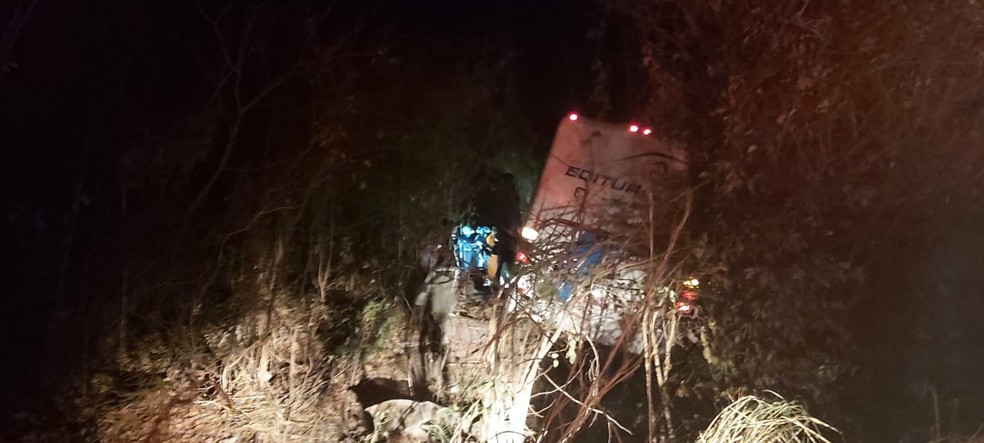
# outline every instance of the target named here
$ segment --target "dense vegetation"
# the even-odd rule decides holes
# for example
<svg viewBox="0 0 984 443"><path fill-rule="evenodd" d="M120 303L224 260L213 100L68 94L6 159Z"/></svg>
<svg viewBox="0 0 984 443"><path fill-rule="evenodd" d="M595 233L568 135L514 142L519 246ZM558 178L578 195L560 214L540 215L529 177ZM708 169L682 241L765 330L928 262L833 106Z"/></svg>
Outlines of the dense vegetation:
<svg viewBox="0 0 984 443"><path fill-rule="evenodd" d="M523 125L504 77L502 50L473 39L450 41L419 34L415 26L379 19L372 10L299 2L276 4L211 2L199 4L96 8L96 14L120 14L120 21L151 20L158 33L106 25L107 39L132 38L124 46L106 48L127 61L94 56L90 115L91 147L73 156L86 168L77 175L66 233L72 290L50 297L51 337L43 374L62 400L55 405L83 424L79 432L97 439L175 438L183 420L168 418L197 396L243 410L250 419L215 422L200 437L241 429L285 435L332 436L349 418L322 426L323 416L300 428L275 429L272 404L310 416L326 405L324 389L346 389L346 381L331 378L339 367L358 371L359 355L373 352L373 336L391 314L384 311L415 289L422 276L417 264L422 245L444 239L452 224L510 204L482 199L489 183L508 190L515 187L514 173L527 181L536 179L531 134ZM269 395L273 404L232 403L258 392ZM177 23L163 20L169 13L181 18ZM408 32L420 41L406 42Z"/></svg>
<svg viewBox="0 0 984 443"><path fill-rule="evenodd" d="M464 11L435 13L389 1L369 7L308 1L264 2L128 3L73 7L22 0L1 7L0 91L3 102L3 133L15 166L32 163L31 151L54 143L68 146L50 165L56 179L42 184L29 168L8 175L8 189L31 188L4 203L7 250L18 264L0 274L14 298L2 319L14 336L34 339L13 353L25 362L4 381L35 375L30 391L9 388L19 401L38 388L37 419L12 421L8 429L107 441L222 438L238 435L335 439L362 433L342 391L372 374L401 371L382 337L399 336L407 300L424 277L417 264L423 246L444 239L452 223L483 217L503 226L515 223L533 191L553 122L570 106L603 118L645 117L661 136L687 147L692 166L694 204L675 259L701 274L706 289L692 343L680 345L662 398L676 413L677 438L693 439L733 397L774 389L840 428L846 441L928 441L972 435L984 421L984 334L976 329L983 307L984 150L982 145L984 11L975 2L755 1L684 0L589 2L555 13L575 28L551 39L507 25L526 8L509 3L493 20ZM525 84L521 63L525 46L543 45L567 64L569 102ZM30 24L68 25L82 38L50 59L18 54L17 46L53 50ZM645 399L635 376L602 403L616 418L637 415ZM624 421L645 436L645 419ZM601 428L584 428L590 437L605 436ZM48 66L72 66L67 76Z"/></svg>
<svg viewBox="0 0 984 443"><path fill-rule="evenodd" d="M981 334L973 328L980 308L980 265L980 251L981 145L981 54L976 48L984 34L980 6L959 2L795 2L779 5L770 2L628 1L618 7L634 18L651 87L647 110L665 135L684 140L694 155L697 202L690 251L719 296L707 303L710 371L680 383L713 394L735 389L773 389L806 401L816 412L840 425L851 440L892 441L905 437L916 441L948 433L972 435L981 421L980 378L971 367L981 364Z"/></svg>

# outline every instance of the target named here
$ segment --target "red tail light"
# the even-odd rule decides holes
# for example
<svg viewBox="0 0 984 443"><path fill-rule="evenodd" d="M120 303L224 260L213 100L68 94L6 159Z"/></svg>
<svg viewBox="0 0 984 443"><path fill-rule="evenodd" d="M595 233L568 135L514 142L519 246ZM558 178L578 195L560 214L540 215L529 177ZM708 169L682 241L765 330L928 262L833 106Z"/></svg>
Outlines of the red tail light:
<svg viewBox="0 0 984 443"><path fill-rule="evenodd" d="M517 251L515 255L515 258L517 262L525 264L528 260L528 256L523 252L521 251Z"/></svg>
<svg viewBox="0 0 984 443"><path fill-rule="evenodd" d="M679 297L680 299L691 302L696 300L699 297L696 291L692 289L685 289L680 292Z"/></svg>

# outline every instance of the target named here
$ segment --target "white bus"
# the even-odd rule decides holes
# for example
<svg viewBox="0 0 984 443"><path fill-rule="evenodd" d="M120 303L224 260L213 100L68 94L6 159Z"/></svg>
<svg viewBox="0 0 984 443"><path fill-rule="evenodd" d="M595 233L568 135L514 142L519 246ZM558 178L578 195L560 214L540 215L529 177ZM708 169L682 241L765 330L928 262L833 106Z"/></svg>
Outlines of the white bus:
<svg viewBox="0 0 984 443"><path fill-rule="evenodd" d="M688 183L686 154L679 147L655 137L651 130L636 123L614 124L590 120L572 112L560 123L521 234L528 243L517 254L517 261L526 263L528 270L517 282L518 291L551 312L568 311L567 315L553 315L561 327L573 328L601 343L610 344L620 336L619 321L624 312L640 299L645 283L647 259L653 246L656 254L661 254L671 231L681 213L680 209ZM679 311L690 312L697 292L687 292L688 300L675 300Z"/></svg>

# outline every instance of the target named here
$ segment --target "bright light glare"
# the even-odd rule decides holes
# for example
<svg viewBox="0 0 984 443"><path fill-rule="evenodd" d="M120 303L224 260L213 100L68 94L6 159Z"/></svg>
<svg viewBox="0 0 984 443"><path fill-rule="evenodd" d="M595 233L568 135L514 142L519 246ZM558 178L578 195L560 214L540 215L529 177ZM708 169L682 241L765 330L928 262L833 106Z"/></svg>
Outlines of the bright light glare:
<svg viewBox="0 0 984 443"><path fill-rule="evenodd" d="M700 283L698 279L694 277L691 277L683 282L683 285L690 288L698 288Z"/></svg>
<svg viewBox="0 0 984 443"><path fill-rule="evenodd" d="M516 287L520 294L528 294L532 292L534 282L532 274L523 274L518 278L516 283ZM515 306L515 300L511 297L509 297L509 306L508 310L511 311Z"/></svg>
<svg viewBox="0 0 984 443"><path fill-rule="evenodd" d="M639 126L634 124L629 126L629 130L630 132L635 133L639 131Z"/></svg>
<svg viewBox="0 0 984 443"><path fill-rule="evenodd" d="M568 117L570 121L577 121L579 117L577 113L570 113Z"/></svg>
<svg viewBox="0 0 984 443"><path fill-rule="evenodd" d="M692 309L692 305L686 302L680 301L679 301L675 303L677 310L684 313L690 312Z"/></svg>
<svg viewBox="0 0 984 443"><path fill-rule="evenodd" d="M643 135L650 135L652 132L652 130L648 128L647 128L643 130Z"/></svg>
<svg viewBox="0 0 984 443"><path fill-rule="evenodd" d="M523 227L521 233L522 238L527 239L525 240L533 241L537 239L539 234L535 229L528 227Z"/></svg>

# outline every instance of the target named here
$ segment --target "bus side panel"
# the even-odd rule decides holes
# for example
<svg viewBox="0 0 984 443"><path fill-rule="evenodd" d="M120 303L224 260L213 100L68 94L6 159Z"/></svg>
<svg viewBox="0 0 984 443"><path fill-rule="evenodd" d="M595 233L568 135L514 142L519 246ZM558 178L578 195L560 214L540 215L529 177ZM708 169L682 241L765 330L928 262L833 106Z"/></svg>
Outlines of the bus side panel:
<svg viewBox="0 0 984 443"><path fill-rule="evenodd" d="M563 120L559 126L533 201L527 226L541 229L552 220L560 219L591 226L604 230L605 224L615 218L621 218L623 222L639 223L641 207L647 205L650 193L667 194L666 189L657 189L678 181L669 177L685 175L686 167L682 151L651 137L629 133L625 127L592 121L582 118L577 121Z"/></svg>

